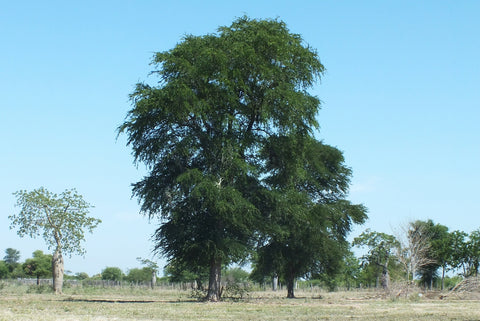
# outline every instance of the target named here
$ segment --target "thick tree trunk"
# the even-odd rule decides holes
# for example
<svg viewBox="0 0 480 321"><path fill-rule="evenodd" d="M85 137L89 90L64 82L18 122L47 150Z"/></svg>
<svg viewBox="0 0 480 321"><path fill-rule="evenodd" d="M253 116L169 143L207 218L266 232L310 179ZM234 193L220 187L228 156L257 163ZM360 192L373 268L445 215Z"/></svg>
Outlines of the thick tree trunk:
<svg viewBox="0 0 480 321"><path fill-rule="evenodd" d="M295 298L294 293L295 277L293 272L290 272L287 277L287 298Z"/></svg>
<svg viewBox="0 0 480 321"><path fill-rule="evenodd" d="M63 283L64 273L64 262L62 254L60 250L56 250L53 256L52 262L53 282L53 289L56 295L57 294L62 294Z"/></svg>
<svg viewBox="0 0 480 321"><path fill-rule="evenodd" d="M382 275L381 284L383 289L387 291L389 290L390 278L387 266L382 266Z"/></svg>
<svg viewBox="0 0 480 321"><path fill-rule="evenodd" d="M206 299L207 301L216 302L220 300L221 298L221 260L219 259L212 259L210 266L209 283L209 285Z"/></svg>

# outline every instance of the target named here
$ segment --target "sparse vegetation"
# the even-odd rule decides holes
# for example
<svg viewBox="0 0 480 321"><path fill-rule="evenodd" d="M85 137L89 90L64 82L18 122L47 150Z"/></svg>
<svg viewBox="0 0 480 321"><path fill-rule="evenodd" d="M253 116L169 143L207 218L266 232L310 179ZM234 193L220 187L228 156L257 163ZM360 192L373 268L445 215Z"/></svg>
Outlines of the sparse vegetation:
<svg viewBox="0 0 480 321"><path fill-rule="evenodd" d="M285 289L277 292L265 291L250 292L248 296L238 300L233 304L231 300L215 303L204 303L190 297L191 292L187 290L172 290L168 288L158 287L153 290L148 288L106 288L80 287L64 288L64 296L56 296L51 293L26 293L28 286L10 285L6 284L0 291L0 320L158 320L324 320L343 320L348 319L367 320L480 320L480 302L475 300L460 300L454 297L440 300L440 295L431 296L416 292L408 296L393 299L382 291L374 290L326 292L318 288L302 290L297 290L297 299L287 301Z"/></svg>

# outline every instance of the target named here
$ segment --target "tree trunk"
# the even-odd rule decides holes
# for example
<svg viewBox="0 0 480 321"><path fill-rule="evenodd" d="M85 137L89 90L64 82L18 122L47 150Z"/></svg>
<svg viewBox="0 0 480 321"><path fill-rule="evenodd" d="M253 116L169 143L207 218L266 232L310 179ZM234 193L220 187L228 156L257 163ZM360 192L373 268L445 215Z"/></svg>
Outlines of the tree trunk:
<svg viewBox="0 0 480 321"><path fill-rule="evenodd" d="M388 268L385 264L385 266L382 266L382 275L381 284L383 289L387 291L389 290L390 278L388 270Z"/></svg>
<svg viewBox="0 0 480 321"><path fill-rule="evenodd" d="M56 295L57 294L62 294L63 283L64 273L64 262L62 254L60 250L56 250L54 254L53 255L52 263L53 281L53 289Z"/></svg>
<svg viewBox="0 0 480 321"><path fill-rule="evenodd" d="M275 293L278 289L278 276L276 273L273 277L272 284L272 288L274 292L275 290Z"/></svg>
<svg viewBox="0 0 480 321"><path fill-rule="evenodd" d="M151 287L153 290L156 284L156 271L154 268L152 271L151 283Z"/></svg>
<svg viewBox="0 0 480 321"><path fill-rule="evenodd" d="M212 259L210 266L209 281L209 285L206 299L207 301L216 302L220 300L221 296L221 260L219 259Z"/></svg>
<svg viewBox="0 0 480 321"><path fill-rule="evenodd" d="M444 286L445 274L445 265L443 265L442 268L442 279L441 286L441 290L444 290Z"/></svg>
<svg viewBox="0 0 480 321"><path fill-rule="evenodd" d="M287 277L287 298L295 298L294 293L295 277L293 272L290 272Z"/></svg>

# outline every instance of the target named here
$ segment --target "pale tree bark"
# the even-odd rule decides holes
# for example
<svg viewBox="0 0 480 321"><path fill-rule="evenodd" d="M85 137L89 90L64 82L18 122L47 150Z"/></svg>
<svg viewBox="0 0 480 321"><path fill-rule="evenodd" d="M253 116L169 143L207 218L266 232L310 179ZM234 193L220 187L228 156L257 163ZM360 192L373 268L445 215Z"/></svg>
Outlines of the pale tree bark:
<svg viewBox="0 0 480 321"><path fill-rule="evenodd" d="M273 277L272 284L272 290L276 292L278 289L278 275L275 273Z"/></svg>
<svg viewBox="0 0 480 321"><path fill-rule="evenodd" d="M400 243L399 247L397 250L397 258L405 268L407 276L407 281L410 281L410 274L412 282L414 280L418 270L423 267L436 262L435 260L429 257L430 243L430 236L422 226L415 226L414 223L409 223L406 227L402 227L402 235L397 237Z"/></svg>
<svg viewBox="0 0 480 321"><path fill-rule="evenodd" d="M53 282L53 287L55 294L62 294L64 274L64 262L63 257L61 251L57 249L54 253L53 256L52 262Z"/></svg>
<svg viewBox="0 0 480 321"><path fill-rule="evenodd" d="M206 300L209 301L214 302L218 302L221 298L221 260L219 259L212 259L210 266L209 286L208 289Z"/></svg>
<svg viewBox="0 0 480 321"><path fill-rule="evenodd" d="M387 291L389 290L390 280L390 278L387 264L383 265L382 266L382 275L381 284L383 289Z"/></svg>
<svg viewBox="0 0 480 321"><path fill-rule="evenodd" d="M152 271L151 283L151 287L153 290L156 284L156 271L154 268Z"/></svg>

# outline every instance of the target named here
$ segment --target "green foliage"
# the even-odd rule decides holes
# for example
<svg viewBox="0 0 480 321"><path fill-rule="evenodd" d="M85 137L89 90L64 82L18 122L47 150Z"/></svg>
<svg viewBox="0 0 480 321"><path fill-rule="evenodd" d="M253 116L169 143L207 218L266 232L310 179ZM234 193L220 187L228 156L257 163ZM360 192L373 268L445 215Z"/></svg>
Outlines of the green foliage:
<svg viewBox="0 0 480 321"><path fill-rule="evenodd" d="M208 268L200 266L187 266L176 261L172 260L165 266L164 270L164 274L167 278L169 282L178 283L194 282L196 280L198 287L202 288L202 285L205 280L208 280L209 272Z"/></svg>
<svg viewBox="0 0 480 321"><path fill-rule="evenodd" d="M336 278L336 284L343 287L347 289L356 288L360 286L360 282L361 266L360 262L354 255L352 251L348 251L343 260L341 265L340 270Z"/></svg>
<svg viewBox="0 0 480 321"><path fill-rule="evenodd" d="M22 278L26 277L26 275L23 269L22 264L17 264L13 271L9 273L9 278L15 279L16 278Z"/></svg>
<svg viewBox="0 0 480 321"><path fill-rule="evenodd" d="M134 106L118 133L126 133L136 161L145 163L151 172L143 179L134 185L133 192L141 201L141 211L151 217L159 215L164 221L155 233L156 251L183 266L202 266L217 274L221 265L244 260L252 248L261 216L263 184L258 179L271 173L262 166L261 154L267 144L272 148L276 147L275 137L291 134L307 135L318 126L316 118L320 99L305 92L324 71L315 51L304 45L300 35L290 33L283 22L275 20L253 20L243 16L233 22L231 26L218 28L218 33L201 36L187 36L171 50L155 54L153 62L157 69L153 72L161 79L158 87L138 83L131 97Z"/></svg>
<svg viewBox="0 0 480 321"><path fill-rule="evenodd" d="M369 229L363 232L359 236L354 239L353 244L355 246L368 248L368 253L363 259L371 262L383 265L389 258L393 253L395 249L399 246L399 243L394 236L384 233L372 231Z"/></svg>
<svg viewBox="0 0 480 321"><path fill-rule="evenodd" d="M341 265L349 246L346 238L353 224L363 223L366 218L366 209L361 205L354 205L345 199L348 188L351 171L345 166L343 155L338 149L324 144L309 136L292 134L288 136L276 136L271 138L262 153L267 175L263 181L268 188L268 202L264 209L264 218L262 226L262 234L264 238L261 242L254 263L254 275L272 275L276 273L286 280L289 291L289 297L293 296L294 279L307 275L331 279L340 272Z"/></svg>
<svg viewBox="0 0 480 321"><path fill-rule="evenodd" d="M124 279L127 281L132 282L150 282L152 278L152 275L153 271L151 268L147 267L142 267L144 268L134 268L130 269Z"/></svg>
<svg viewBox="0 0 480 321"><path fill-rule="evenodd" d="M234 268L230 268L226 270L222 273L222 279L226 281L226 282L235 283L243 283L248 282L249 278L249 273L241 268L240 267L236 267Z"/></svg>
<svg viewBox="0 0 480 321"><path fill-rule="evenodd" d="M9 216L11 223L11 228L18 228L17 234L21 237L28 236L34 238L41 235L50 249L60 250L64 254L70 255L74 253L80 254L84 254L84 250L81 246L81 242L84 241L84 230L91 232L102 221L87 216L89 208L91 207L75 189L66 190L59 195L52 193L42 187L29 192L22 190L14 193L17 200L16 206L20 208L20 213Z"/></svg>
<svg viewBox="0 0 480 321"><path fill-rule="evenodd" d="M449 276L445 277L444 284L444 289L450 290L454 288L456 285L462 281L463 281L463 277L456 275L458 276L454 276L450 277Z"/></svg>
<svg viewBox="0 0 480 321"><path fill-rule="evenodd" d="M9 269L8 266L4 261L0 261L0 279L4 279L8 277L9 273Z"/></svg>
<svg viewBox="0 0 480 321"><path fill-rule="evenodd" d="M148 259L144 259L140 257L137 257L137 260L143 265L144 265L152 270L157 271L158 271L159 267L158 264Z"/></svg>
<svg viewBox="0 0 480 321"><path fill-rule="evenodd" d="M75 274L75 278L78 280L84 280L89 278L89 275L85 272L80 272Z"/></svg>
<svg viewBox="0 0 480 321"><path fill-rule="evenodd" d="M384 233L372 231L368 229L359 236L354 239L353 245L359 247L366 247L368 250L367 254L362 257L363 266L371 265L367 272L374 272L376 281L377 284L381 273L382 277L381 281L383 287L386 288L389 286L390 276L390 270L391 262L394 258L393 254L395 250L399 248L400 244L398 240L394 236Z"/></svg>
<svg viewBox="0 0 480 321"><path fill-rule="evenodd" d="M46 277L52 277L52 255L44 254L42 250L38 250L33 253L33 258L28 259L23 263L22 267L26 275L35 277L38 279Z"/></svg>
<svg viewBox="0 0 480 321"><path fill-rule="evenodd" d="M466 232L456 230L451 233L452 251L452 256L450 264L453 269L461 269L466 276L467 265L468 259L467 239L468 235Z"/></svg>
<svg viewBox="0 0 480 321"><path fill-rule="evenodd" d="M14 268L18 265L20 257L20 253L18 250L11 248L7 248L5 251L5 255L3 259L8 266L10 271L11 272L12 272Z"/></svg>
<svg viewBox="0 0 480 321"><path fill-rule="evenodd" d="M451 251L452 247L450 234L448 232L448 227L439 224L435 224L432 220L422 221L418 220L413 223L413 225L416 229L427 235L428 241L428 249L424 255L429 262L420 266L418 272L421 278L421 282L427 287L431 288L438 277L438 268L443 266L446 270L446 266L451 259Z"/></svg>
<svg viewBox="0 0 480 321"><path fill-rule="evenodd" d="M117 267L106 267L101 273L101 278L102 280L119 281L123 280L124 276L124 275L121 269Z"/></svg>
<svg viewBox="0 0 480 321"><path fill-rule="evenodd" d="M469 239L466 245L466 249L468 254L467 256L468 268L468 274L472 276L478 276L478 271L480 267L480 228L471 232L469 236Z"/></svg>

